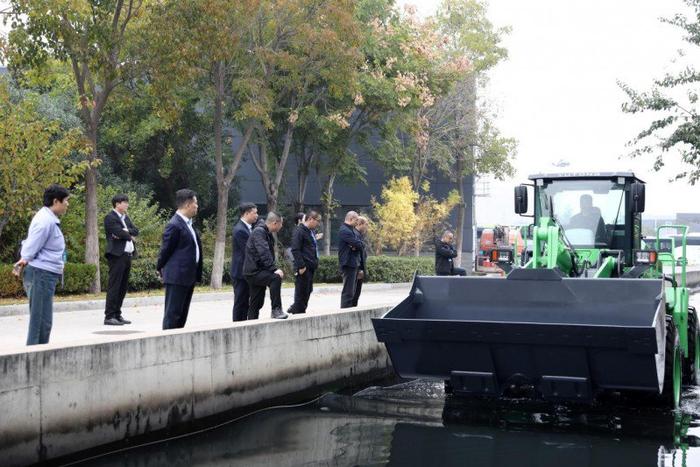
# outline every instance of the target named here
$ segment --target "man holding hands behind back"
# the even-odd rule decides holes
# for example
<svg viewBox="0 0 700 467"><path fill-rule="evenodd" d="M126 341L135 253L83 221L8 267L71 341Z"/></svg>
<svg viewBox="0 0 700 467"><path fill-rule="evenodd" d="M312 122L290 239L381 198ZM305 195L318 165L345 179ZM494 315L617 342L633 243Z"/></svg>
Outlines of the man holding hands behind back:
<svg viewBox="0 0 700 467"><path fill-rule="evenodd" d="M132 324L122 317L121 309L125 295L127 291L129 275L131 267L132 258L135 254L134 237L138 235L139 231L134 225L127 214L129 203L127 195L123 194L116 194L112 200L113 209L104 217L104 226L107 244L105 255L107 259L109 270L108 289L106 299L104 325L117 325Z"/></svg>
<svg viewBox="0 0 700 467"><path fill-rule="evenodd" d="M341 308L345 308L352 307L357 285L357 278L361 262L362 249L364 245L355 230L359 215L354 211L350 211L346 214L344 224L342 224L339 230L338 251L339 260L343 281L343 286L341 294Z"/></svg>
<svg viewBox="0 0 700 467"><path fill-rule="evenodd" d="M197 214L198 208L196 193L188 189L181 189L176 192L177 211L165 228L157 264L157 270L165 285L166 290L163 329L183 328L186 322L195 283L201 281L203 264L201 242L199 237L192 225L192 219Z"/></svg>

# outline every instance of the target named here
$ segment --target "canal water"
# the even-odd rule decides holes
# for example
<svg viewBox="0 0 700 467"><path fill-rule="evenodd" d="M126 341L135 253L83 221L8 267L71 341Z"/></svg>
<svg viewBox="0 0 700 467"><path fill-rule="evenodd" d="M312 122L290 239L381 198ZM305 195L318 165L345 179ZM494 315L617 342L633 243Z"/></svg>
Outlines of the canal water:
<svg viewBox="0 0 700 467"><path fill-rule="evenodd" d="M417 380L387 387L369 387L353 394L328 394L306 405L263 411L203 433L117 453L94 459L80 465L149 467L166 466L447 466L589 467L700 466L700 388L685 392L682 408L676 413L658 409L603 406L583 409L575 407L463 400L445 397L441 384Z"/></svg>

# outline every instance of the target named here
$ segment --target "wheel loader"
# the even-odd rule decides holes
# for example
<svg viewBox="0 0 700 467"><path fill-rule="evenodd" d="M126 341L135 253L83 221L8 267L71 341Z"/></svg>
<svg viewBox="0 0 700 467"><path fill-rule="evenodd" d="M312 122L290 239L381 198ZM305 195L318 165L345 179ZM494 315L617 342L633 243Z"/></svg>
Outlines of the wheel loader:
<svg viewBox="0 0 700 467"><path fill-rule="evenodd" d="M504 277L451 277L415 276L408 297L380 318L372 319L377 339L385 344L395 370L401 377L445 380L445 391L452 395L543 400L557 402L598 403L610 395L641 398L667 407L678 408L682 385L696 385L699 363L698 316L690 305L686 278L687 226L665 226L658 228L655 238L642 238L642 216L645 206L645 183L630 172L539 174L529 177L530 183L515 187L515 213L533 218L531 247L527 257L521 258L511 249L498 249L493 257L509 273Z"/></svg>

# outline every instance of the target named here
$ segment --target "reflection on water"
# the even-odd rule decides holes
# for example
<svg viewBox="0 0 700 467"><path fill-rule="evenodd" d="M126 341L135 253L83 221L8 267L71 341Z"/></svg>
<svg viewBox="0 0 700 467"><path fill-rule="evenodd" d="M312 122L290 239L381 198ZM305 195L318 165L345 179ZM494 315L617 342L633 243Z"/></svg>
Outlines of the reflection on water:
<svg viewBox="0 0 700 467"><path fill-rule="evenodd" d="M445 399L441 385L418 380L387 388L371 387L351 396L331 394L312 404L301 408L267 411L209 432L167 443L158 444L95 460L85 465L146 467L165 466L339 466L370 465L409 466L517 466L521 467L670 466L700 466L700 448L696 447L700 430L700 391L691 391L686 394L682 410L677 414L651 409L596 407L584 410L573 407Z"/></svg>

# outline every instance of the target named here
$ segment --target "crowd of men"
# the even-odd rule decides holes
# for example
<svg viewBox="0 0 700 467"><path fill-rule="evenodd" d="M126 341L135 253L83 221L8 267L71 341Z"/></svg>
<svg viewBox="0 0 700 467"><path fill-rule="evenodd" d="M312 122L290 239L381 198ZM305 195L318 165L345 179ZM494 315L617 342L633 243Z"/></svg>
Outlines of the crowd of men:
<svg viewBox="0 0 700 467"><path fill-rule="evenodd" d="M295 284L294 301L285 312L282 306L281 289L284 272L279 266L275 255L276 235L283 227L283 218L275 212L268 212L264 219L259 219L256 204L244 203L239 206L240 217L232 230L233 252L231 271L234 294L233 321L256 320L264 304L266 289L270 292L273 319L287 319L289 315L306 313L313 288L315 274L319 265L318 241L324 236L316 230L321 226L322 215L316 210L298 214L290 246L285 253L293 271ZM60 218L68 209L70 193L60 185L51 185L44 192L42 208L34 215L21 249L20 258L14 265L13 273L22 280L29 302L30 318L27 345L48 343L53 320L53 298L57 283L62 280L66 256L66 244L60 225ZM185 326L195 285L202 280L203 259L202 242L192 223L199 209L196 192L182 188L175 195L177 210L165 227L156 266L157 273L166 287L162 329L181 328ZM129 198L122 193L112 198L112 210L104 217L105 253L109 270L104 325L119 326L131 324L122 314L122 307L127 290L132 261L136 255L139 230L128 216ZM340 306L346 308L357 306L363 282L367 280L367 250L366 237L369 220L349 210L339 230L338 255L343 282Z"/></svg>

